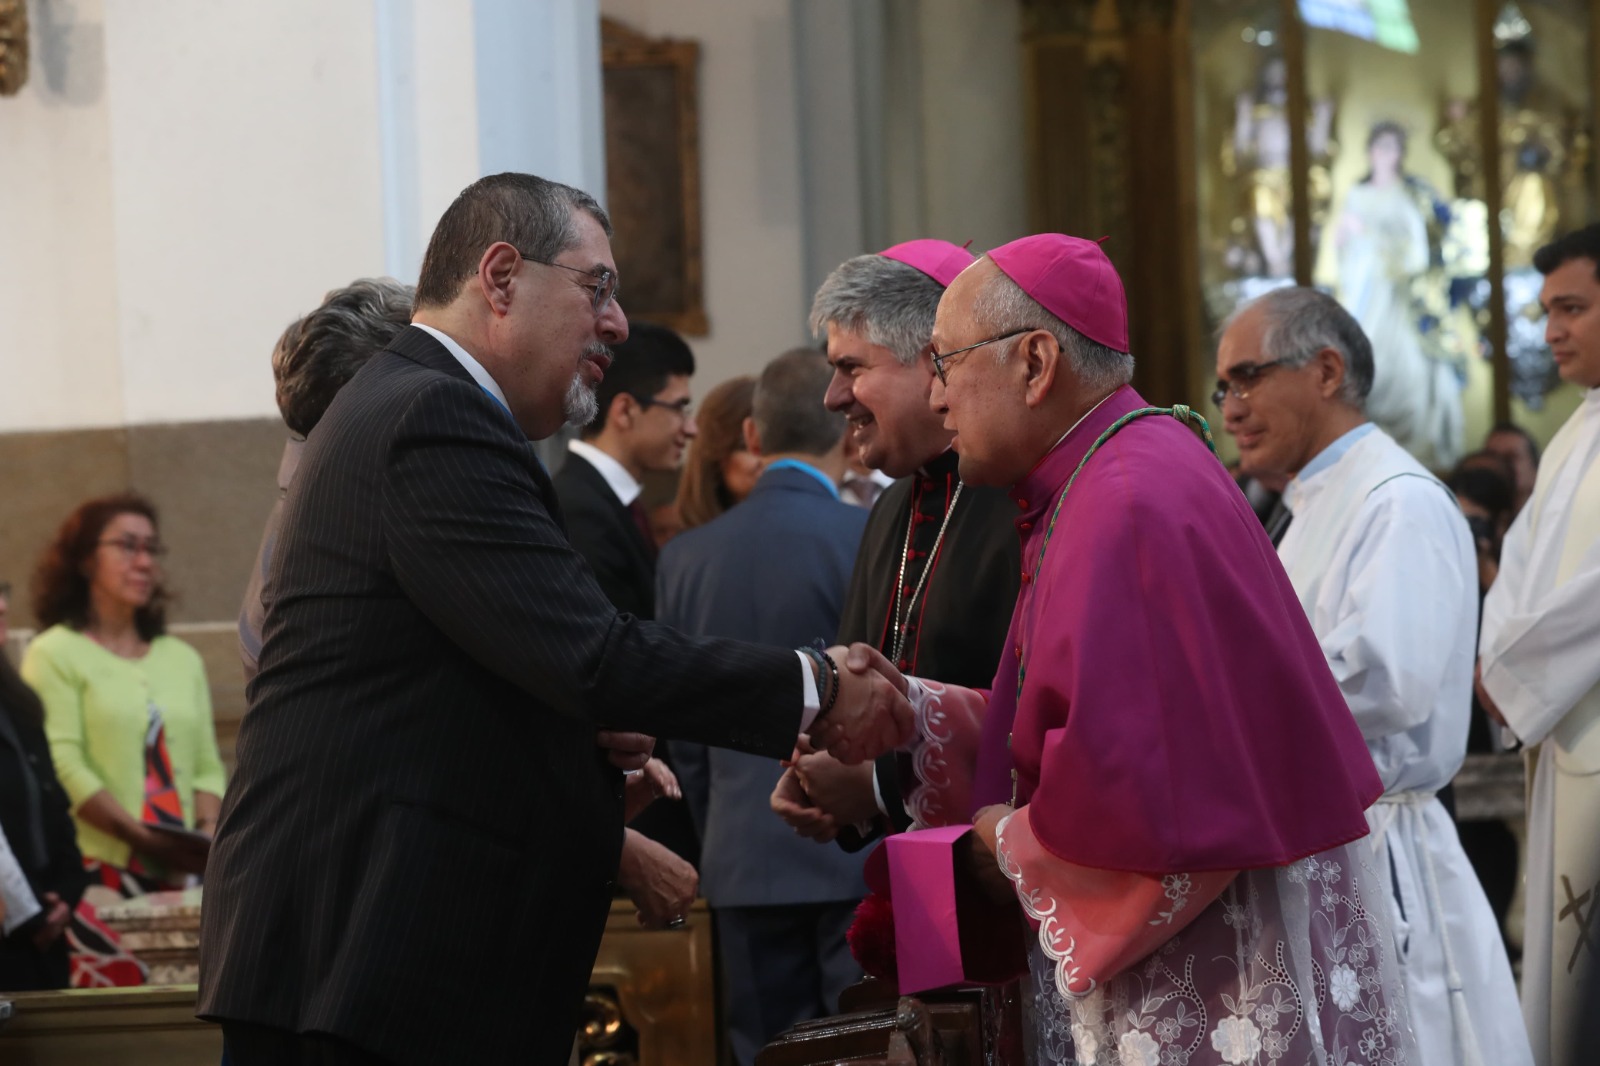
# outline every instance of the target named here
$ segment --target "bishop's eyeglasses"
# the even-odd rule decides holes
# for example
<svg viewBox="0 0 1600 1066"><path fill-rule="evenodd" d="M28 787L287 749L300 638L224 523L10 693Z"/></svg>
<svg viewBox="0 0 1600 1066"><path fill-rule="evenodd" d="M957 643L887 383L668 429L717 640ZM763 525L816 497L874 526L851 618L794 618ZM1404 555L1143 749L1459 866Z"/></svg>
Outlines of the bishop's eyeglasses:
<svg viewBox="0 0 1600 1066"><path fill-rule="evenodd" d="M586 276L595 280L595 284L591 286L585 285L592 292L593 310L596 316L602 315L616 294L618 286L618 276L610 270L603 268L597 271L588 270L534 257L523 252L519 248L518 253L524 260L566 270Z"/></svg>
<svg viewBox="0 0 1600 1066"><path fill-rule="evenodd" d="M941 384L947 386L947 371L950 365L949 360L953 357L980 347L1006 340L1034 331L1033 326L1010 332L1000 336L994 337L945 353L931 352L931 359L934 370Z"/></svg>

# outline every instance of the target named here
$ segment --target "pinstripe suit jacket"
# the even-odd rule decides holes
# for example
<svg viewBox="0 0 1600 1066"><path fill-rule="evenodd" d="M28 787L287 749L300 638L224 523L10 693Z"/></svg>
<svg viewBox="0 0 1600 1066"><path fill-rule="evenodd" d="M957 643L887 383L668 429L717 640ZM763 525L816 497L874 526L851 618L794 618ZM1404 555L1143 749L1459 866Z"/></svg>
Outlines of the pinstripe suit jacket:
<svg viewBox="0 0 1600 1066"><path fill-rule="evenodd" d="M209 865L202 923L200 1015L337 1035L397 1063L565 1063L611 896L621 840L621 777L594 747L600 723L781 757L791 749L799 724L802 679L792 651L686 636L618 614L564 535L550 480L520 430L435 339L412 327L368 363L339 394L311 438L288 498L266 591L264 644Z"/></svg>

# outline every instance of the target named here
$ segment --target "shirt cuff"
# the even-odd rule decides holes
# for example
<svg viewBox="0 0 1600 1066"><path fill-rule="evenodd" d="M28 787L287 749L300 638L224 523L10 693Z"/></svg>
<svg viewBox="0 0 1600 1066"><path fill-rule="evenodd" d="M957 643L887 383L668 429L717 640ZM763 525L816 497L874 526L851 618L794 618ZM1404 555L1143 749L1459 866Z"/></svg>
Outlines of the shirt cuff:
<svg viewBox="0 0 1600 1066"><path fill-rule="evenodd" d="M0 927L0 935L8 936L40 913L43 908L35 896L17 860L5 845L4 837L0 834L0 902L4 903L4 920Z"/></svg>
<svg viewBox="0 0 1600 1066"><path fill-rule="evenodd" d="M809 731L821 708L812 661L803 652L795 651L801 665L803 680L803 704L799 732L803 734Z"/></svg>
<svg viewBox="0 0 1600 1066"><path fill-rule="evenodd" d="M872 781L873 793L876 807L879 813L888 818L889 812L883 798L883 793L875 766L872 776Z"/></svg>

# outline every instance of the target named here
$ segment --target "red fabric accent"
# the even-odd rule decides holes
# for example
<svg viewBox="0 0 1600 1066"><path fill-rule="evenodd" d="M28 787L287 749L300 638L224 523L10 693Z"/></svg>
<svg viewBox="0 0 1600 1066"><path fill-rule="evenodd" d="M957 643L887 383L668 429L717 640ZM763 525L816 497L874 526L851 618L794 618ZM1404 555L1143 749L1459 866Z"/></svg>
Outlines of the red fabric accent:
<svg viewBox="0 0 1600 1066"><path fill-rule="evenodd" d="M847 933L847 939L852 955L868 975L887 981L897 981L895 938L892 903L888 897L874 892L863 899L856 910L854 919Z"/></svg>
<svg viewBox="0 0 1600 1066"><path fill-rule="evenodd" d="M122 947L120 937L100 920L91 904L80 902L65 932L69 945L71 974L70 979L72 988L129 987L143 985L148 975L145 965Z"/></svg>
<svg viewBox="0 0 1600 1066"><path fill-rule="evenodd" d="M147 739L145 755L146 767L145 796L141 820L146 824L183 828L184 822L181 801L176 789L174 774L159 710L152 708L151 736Z"/></svg>

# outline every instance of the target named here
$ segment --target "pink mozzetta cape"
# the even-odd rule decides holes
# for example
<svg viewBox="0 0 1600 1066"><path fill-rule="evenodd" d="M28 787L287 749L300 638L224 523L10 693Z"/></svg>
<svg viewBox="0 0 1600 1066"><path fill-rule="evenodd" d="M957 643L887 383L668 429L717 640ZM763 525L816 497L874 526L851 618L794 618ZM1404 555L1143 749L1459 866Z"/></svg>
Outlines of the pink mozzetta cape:
<svg viewBox="0 0 1600 1066"><path fill-rule="evenodd" d="M1033 831L1046 849L1067 863L1156 875L1278 866L1361 837L1368 831L1363 812L1383 791L1372 760L1277 556L1242 494L1190 428L1167 416L1145 416L1126 425L1090 458L1062 508L1039 576L1033 577L1052 510L1082 456L1115 419L1146 404L1131 387L1114 393L1013 488L1023 546L1024 582L992 693L979 752L974 808L1011 799L1013 758ZM1026 663L1026 685L1017 706L1018 659Z"/></svg>

